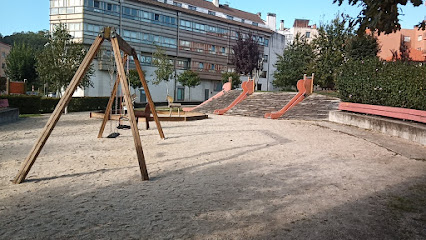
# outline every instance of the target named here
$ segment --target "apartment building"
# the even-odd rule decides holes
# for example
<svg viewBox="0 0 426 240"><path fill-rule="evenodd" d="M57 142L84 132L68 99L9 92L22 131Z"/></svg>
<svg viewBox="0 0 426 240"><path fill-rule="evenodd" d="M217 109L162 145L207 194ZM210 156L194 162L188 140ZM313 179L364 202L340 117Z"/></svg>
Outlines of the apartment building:
<svg viewBox="0 0 426 240"><path fill-rule="evenodd" d="M392 52L399 52L401 44L404 44L408 49L410 58L414 61L426 62L426 31L415 27L412 29L402 29L394 33L386 34L388 35L382 34L377 36L379 44L381 47L381 51L377 54L381 59L389 61L392 60Z"/></svg>
<svg viewBox="0 0 426 240"><path fill-rule="evenodd" d="M0 77L6 77L5 73L6 65L6 58L10 51L11 50L11 46L7 44L0 42Z"/></svg>
<svg viewBox="0 0 426 240"><path fill-rule="evenodd" d="M225 4L220 4L218 0L209 1L201 0L181 0L177 1L165 0L50 0L50 17L51 31L58 23L65 23L74 39L87 45L91 44L104 26L113 26L124 39L135 48L138 53L142 67L145 72L154 101L165 101L167 94L173 96L176 101L204 101L222 89L221 73L235 69L232 65L232 47L236 42L238 32L246 37L250 31L258 41L262 56L267 59L269 55L271 38L274 33L263 21L259 15L246 12L232 8ZM187 69L198 72L202 80L201 84L190 91L171 78L169 82L156 85L151 84L155 68L152 63L155 46L159 46L163 48L175 67L177 75ZM113 62L111 56L111 47L106 42L94 62L95 73L92 79L94 86L76 91L75 96L109 96L115 78L111 72L113 68ZM267 71L260 82L262 90L267 90L272 82L270 75ZM136 93L138 97L137 101L145 102L144 89L138 89Z"/></svg>

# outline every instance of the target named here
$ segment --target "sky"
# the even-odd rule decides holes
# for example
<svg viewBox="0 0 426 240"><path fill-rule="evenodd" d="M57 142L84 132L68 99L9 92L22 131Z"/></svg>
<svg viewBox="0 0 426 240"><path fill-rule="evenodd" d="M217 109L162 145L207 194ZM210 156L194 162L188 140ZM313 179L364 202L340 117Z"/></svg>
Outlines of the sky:
<svg viewBox="0 0 426 240"><path fill-rule="evenodd" d="M315 24L325 23L333 19L338 12L348 14L354 17L358 15L360 9L355 6L349 6L346 4L339 7L337 4L332 4L332 0L262 0L219 0L220 4L229 4L230 7L253 13L261 12L263 19L266 19L267 13L275 13L277 17L277 28L281 19L285 21L285 27L292 27L295 18L304 19L311 19L310 25ZM0 0L0 33L4 36L13 34L14 32L29 31L35 32L49 29L49 0ZM426 18L426 6L424 5L417 7L413 7L410 3L401 7L404 15L400 17L402 28L413 28L414 25Z"/></svg>

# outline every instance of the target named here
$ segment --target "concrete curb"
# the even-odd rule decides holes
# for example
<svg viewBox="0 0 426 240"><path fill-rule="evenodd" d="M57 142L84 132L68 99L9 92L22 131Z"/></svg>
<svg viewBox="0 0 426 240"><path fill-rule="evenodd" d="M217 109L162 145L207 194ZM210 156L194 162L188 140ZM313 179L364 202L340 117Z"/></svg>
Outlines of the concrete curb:
<svg viewBox="0 0 426 240"><path fill-rule="evenodd" d="M392 136L396 136L402 138L425 145L426 145L426 125L420 123L401 121L403 120L395 120L387 118L375 116L359 114L342 111L330 111L329 114L329 121L349 125L356 126L361 128L375 130Z"/></svg>
<svg viewBox="0 0 426 240"><path fill-rule="evenodd" d="M8 108L0 110L0 124L2 124L17 121L19 118L19 109L17 108Z"/></svg>

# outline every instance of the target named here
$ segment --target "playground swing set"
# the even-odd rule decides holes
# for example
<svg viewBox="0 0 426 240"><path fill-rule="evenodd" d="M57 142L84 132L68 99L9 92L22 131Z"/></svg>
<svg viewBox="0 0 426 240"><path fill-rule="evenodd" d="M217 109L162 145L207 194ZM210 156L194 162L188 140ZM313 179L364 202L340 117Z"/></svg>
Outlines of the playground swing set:
<svg viewBox="0 0 426 240"><path fill-rule="evenodd" d="M165 138L149 89L142 70L140 64L136 51L123 39L118 35L113 27L105 27L100 34L96 38L72 79L68 87L52 113L43 130L27 157L22 164L20 171L13 181L13 183L18 184L22 183L25 179L58 121L72 97L72 96L85 74L98 51L104 40L109 40L112 46L115 62L117 69L117 76L103 119L101 127L98 134L98 138L102 138L103 133L107 122L110 118L112 106L120 83L124 97L124 100L127 104L128 118L134 141L142 180L149 180L149 177L144 156L135 114L132 104L132 99L130 93L129 87L124 68L124 64L127 60L127 56L132 56L134 60L139 77L145 91L149 106L148 114L151 112L155 122L161 138ZM121 52L123 52L124 57L122 58Z"/></svg>
<svg viewBox="0 0 426 240"><path fill-rule="evenodd" d="M81 81L98 51L104 40L108 40L111 42L114 58L113 69L110 73L112 83L113 77L113 71L117 70L116 79L104 114L100 115L93 113L103 119L97 138L102 138L105 127L108 120L113 118L112 111L112 106L116 97L119 84L121 87L128 115L124 116L121 108L120 112L118 128L131 128L139 165L142 177L142 180L149 180L148 172L147 170L140 137L137 125L139 117L144 117L146 121L146 128L149 129L149 121L151 118L151 113L156 124L161 138L165 139L157 112L154 104L136 52L127 42L118 35L113 27L105 27L97 37L83 60L62 97L52 113L41 134L25 160L22 164L20 171L13 181L16 184L22 183L25 179L66 107L71 99L74 92ZM135 111L133 107L133 101L125 72L124 65L128 60L128 56L132 56L136 66L137 71L148 101L144 111ZM312 93L314 75L308 79L305 74L303 79L299 80L297 84L298 92L288 104L279 111L265 114L265 118L277 119ZM207 115L196 115L191 116L189 112L222 95L231 89L231 82L224 85L223 91L219 93L210 99L193 108L184 109L183 115L188 115L181 119L178 111L178 117L171 116L171 110L166 118L160 118L165 121L197 120L207 118ZM255 84L255 79L250 79L242 84L243 91L227 108L215 110L215 114L223 115L229 110L241 102L254 92ZM107 138L116 138L119 134L116 130L107 136ZM121 124L122 119L128 121L130 126ZM171 104L169 101L169 108L172 108ZM116 104L116 115L118 110Z"/></svg>

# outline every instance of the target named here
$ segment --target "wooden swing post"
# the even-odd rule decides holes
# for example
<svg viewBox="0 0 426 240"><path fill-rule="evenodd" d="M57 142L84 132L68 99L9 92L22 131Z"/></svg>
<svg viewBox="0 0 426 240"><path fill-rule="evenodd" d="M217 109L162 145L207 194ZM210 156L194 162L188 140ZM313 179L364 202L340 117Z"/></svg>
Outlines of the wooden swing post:
<svg viewBox="0 0 426 240"><path fill-rule="evenodd" d="M131 103L130 89L127 81L123 62L125 62L128 55L133 55L140 78L148 97L150 107L160 133L160 137L164 139L164 135L148 88L138 61L136 51L115 32L114 28L109 27L105 27L102 32L95 40L71 81L63 96L55 108L44 128L41 135L38 139L22 165L20 171L13 181L16 184L22 183L25 179L39 154L57 123L63 111L71 99L74 92L84 76L104 40L110 40L113 48L114 56L118 71L117 76L106 111L98 137L101 137L108 119L113 100L116 94L119 82L121 83L126 103ZM143 180L149 180L149 178L147 170L140 137L133 107L128 107L129 117L140 169ZM126 54L122 60L120 50Z"/></svg>
<svg viewBox="0 0 426 240"><path fill-rule="evenodd" d="M68 104L71 99L74 92L84 76L101 45L104 40L103 36L98 36L90 48L87 54L80 65L64 94L55 108L43 130L41 135L35 144L27 157L23 163L20 170L18 174L12 182L16 184L22 183L25 179L31 168L46 142L57 123L63 111Z"/></svg>

